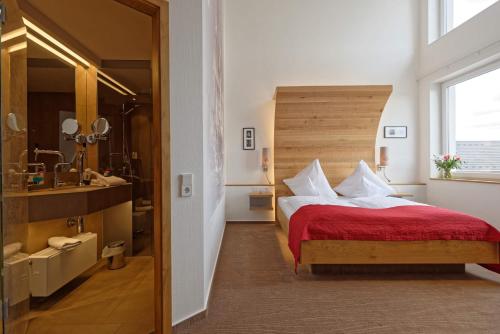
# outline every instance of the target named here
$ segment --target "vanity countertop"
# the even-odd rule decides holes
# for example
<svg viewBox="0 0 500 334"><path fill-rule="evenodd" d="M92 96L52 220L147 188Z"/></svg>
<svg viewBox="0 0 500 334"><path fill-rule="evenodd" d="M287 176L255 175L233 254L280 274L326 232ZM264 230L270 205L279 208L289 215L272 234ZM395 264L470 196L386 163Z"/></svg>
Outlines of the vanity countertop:
<svg viewBox="0 0 500 334"><path fill-rule="evenodd" d="M32 191L20 192L12 192L3 194L5 201L27 201L29 216L29 222L41 221L55 219L86 215L95 212L103 210L128 201L132 201L132 184L128 183L123 185L106 187L92 186L51 188Z"/></svg>

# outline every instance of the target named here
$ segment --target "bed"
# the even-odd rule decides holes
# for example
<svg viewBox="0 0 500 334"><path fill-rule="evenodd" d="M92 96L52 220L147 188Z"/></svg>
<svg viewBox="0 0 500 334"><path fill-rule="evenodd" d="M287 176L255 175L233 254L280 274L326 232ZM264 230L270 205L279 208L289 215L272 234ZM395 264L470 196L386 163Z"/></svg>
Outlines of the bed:
<svg viewBox="0 0 500 334"><path fill-rule="evenodd" d="M276 93L274 156L274 172L276 183L276 219L287 234L291 216L286 204L286 197L292 195L289 189L282 181L295 175L314 159L319 158L325 174L331 184L337 184L351 173L361 159L365 161L375 170L375 141L381 115L392 90L392 86L303 86L301 87L278 87ZM452 264L478 263L499 264L499 243L495 241L431 240L397 241L363 240L305 240L300 243L300 264L318 265L331 264Z"/></svg>

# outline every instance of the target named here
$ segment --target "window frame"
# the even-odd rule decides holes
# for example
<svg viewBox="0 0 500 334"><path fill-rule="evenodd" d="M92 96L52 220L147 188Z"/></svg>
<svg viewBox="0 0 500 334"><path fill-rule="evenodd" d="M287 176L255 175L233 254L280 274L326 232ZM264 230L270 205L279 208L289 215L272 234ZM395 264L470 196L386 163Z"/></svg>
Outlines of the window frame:
<svg viewBox="0 0 500 334"><path fill-rule="evenodd" d="M480 67L476 69L457 76L451 79L441 83L441 118L442 126L441 128L442 134L441 138L442 142L441 148L444 153L456 154L455 125L456 127L455 109L453 106L450 110L452 103L451 95L455 92L448 89L456 85L483 75L500 69L500 61L496 61ZM455 176L463 178L497 179L500 179L500 171L462 171L460 170L453 173Z"/></svg>
<svg viewBox="0 0 500 334"><path fill-rule="evenodd" d="M496 4L494 3L487 7L482 10L457 26L453 27L453 0L439 0L439 11L440 9L439 18L439 32L441 37L445 35L460 26L464 24L470 20L474 17L480 14Z"/></svg>

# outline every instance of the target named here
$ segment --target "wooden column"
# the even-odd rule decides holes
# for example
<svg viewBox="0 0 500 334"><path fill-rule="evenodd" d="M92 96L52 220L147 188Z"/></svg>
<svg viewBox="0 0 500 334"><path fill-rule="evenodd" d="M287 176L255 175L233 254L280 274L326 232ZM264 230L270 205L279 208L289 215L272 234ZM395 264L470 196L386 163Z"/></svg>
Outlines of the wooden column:
<svg viewBox="0 0 500 334"><path fill-rule="evenodd" d="M75 84L76 106L76 117L81 127L81 132L86 135L92 133L91 124L97 117L97 69L93 66L91 66L87 69L80 65L77 65L75 72ZM87 145L87 163L86 167L96 171L98 170L98 143L91 145ZM81 150L81 145L77 145L77 151Z"/></svg>
<svg viewBox="0 0 500 334"><path fill-rule="evenodd" d="M86 106L86 122L85 133L88 134L92 133L91 125L94 120L98 118L97 91L97 70L95 66L90 66L87 70L87 83ZM98 165L99 162L98 151L99 144L97 143L92 145L87 145L88 161L88 167L93 170L98 171L99 166Z"/></svg>

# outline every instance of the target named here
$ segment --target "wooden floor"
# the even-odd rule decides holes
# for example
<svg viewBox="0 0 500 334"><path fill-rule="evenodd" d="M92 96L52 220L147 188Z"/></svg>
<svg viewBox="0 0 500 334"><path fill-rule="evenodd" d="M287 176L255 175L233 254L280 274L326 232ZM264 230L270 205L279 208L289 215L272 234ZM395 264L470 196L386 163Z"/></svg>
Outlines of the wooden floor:
<svg viewBox="0 0 500 334"><path fill-rule="evenodd" d="M31 308L28 334L147 334L152 333L154 328L153 268L153 257L139 257L127 258L127 267L111 271L104 267L92 276L75 280L57 292L51 297L32 301Z"/></svg>
<svg viewBox="0 0 500 334"><path fill-rule="evenodd" d="M416 275L314 276L301 267L298 275L293 274L291 256L286 246L286 237L277 226L269 224L227 224L207 318L177 329L177 333L216 334L271 334L284 333L288 334L331 333L468 333L500 333L500 275L493 274L477 266L469 266L467 274L427 275Z"/></svg>

